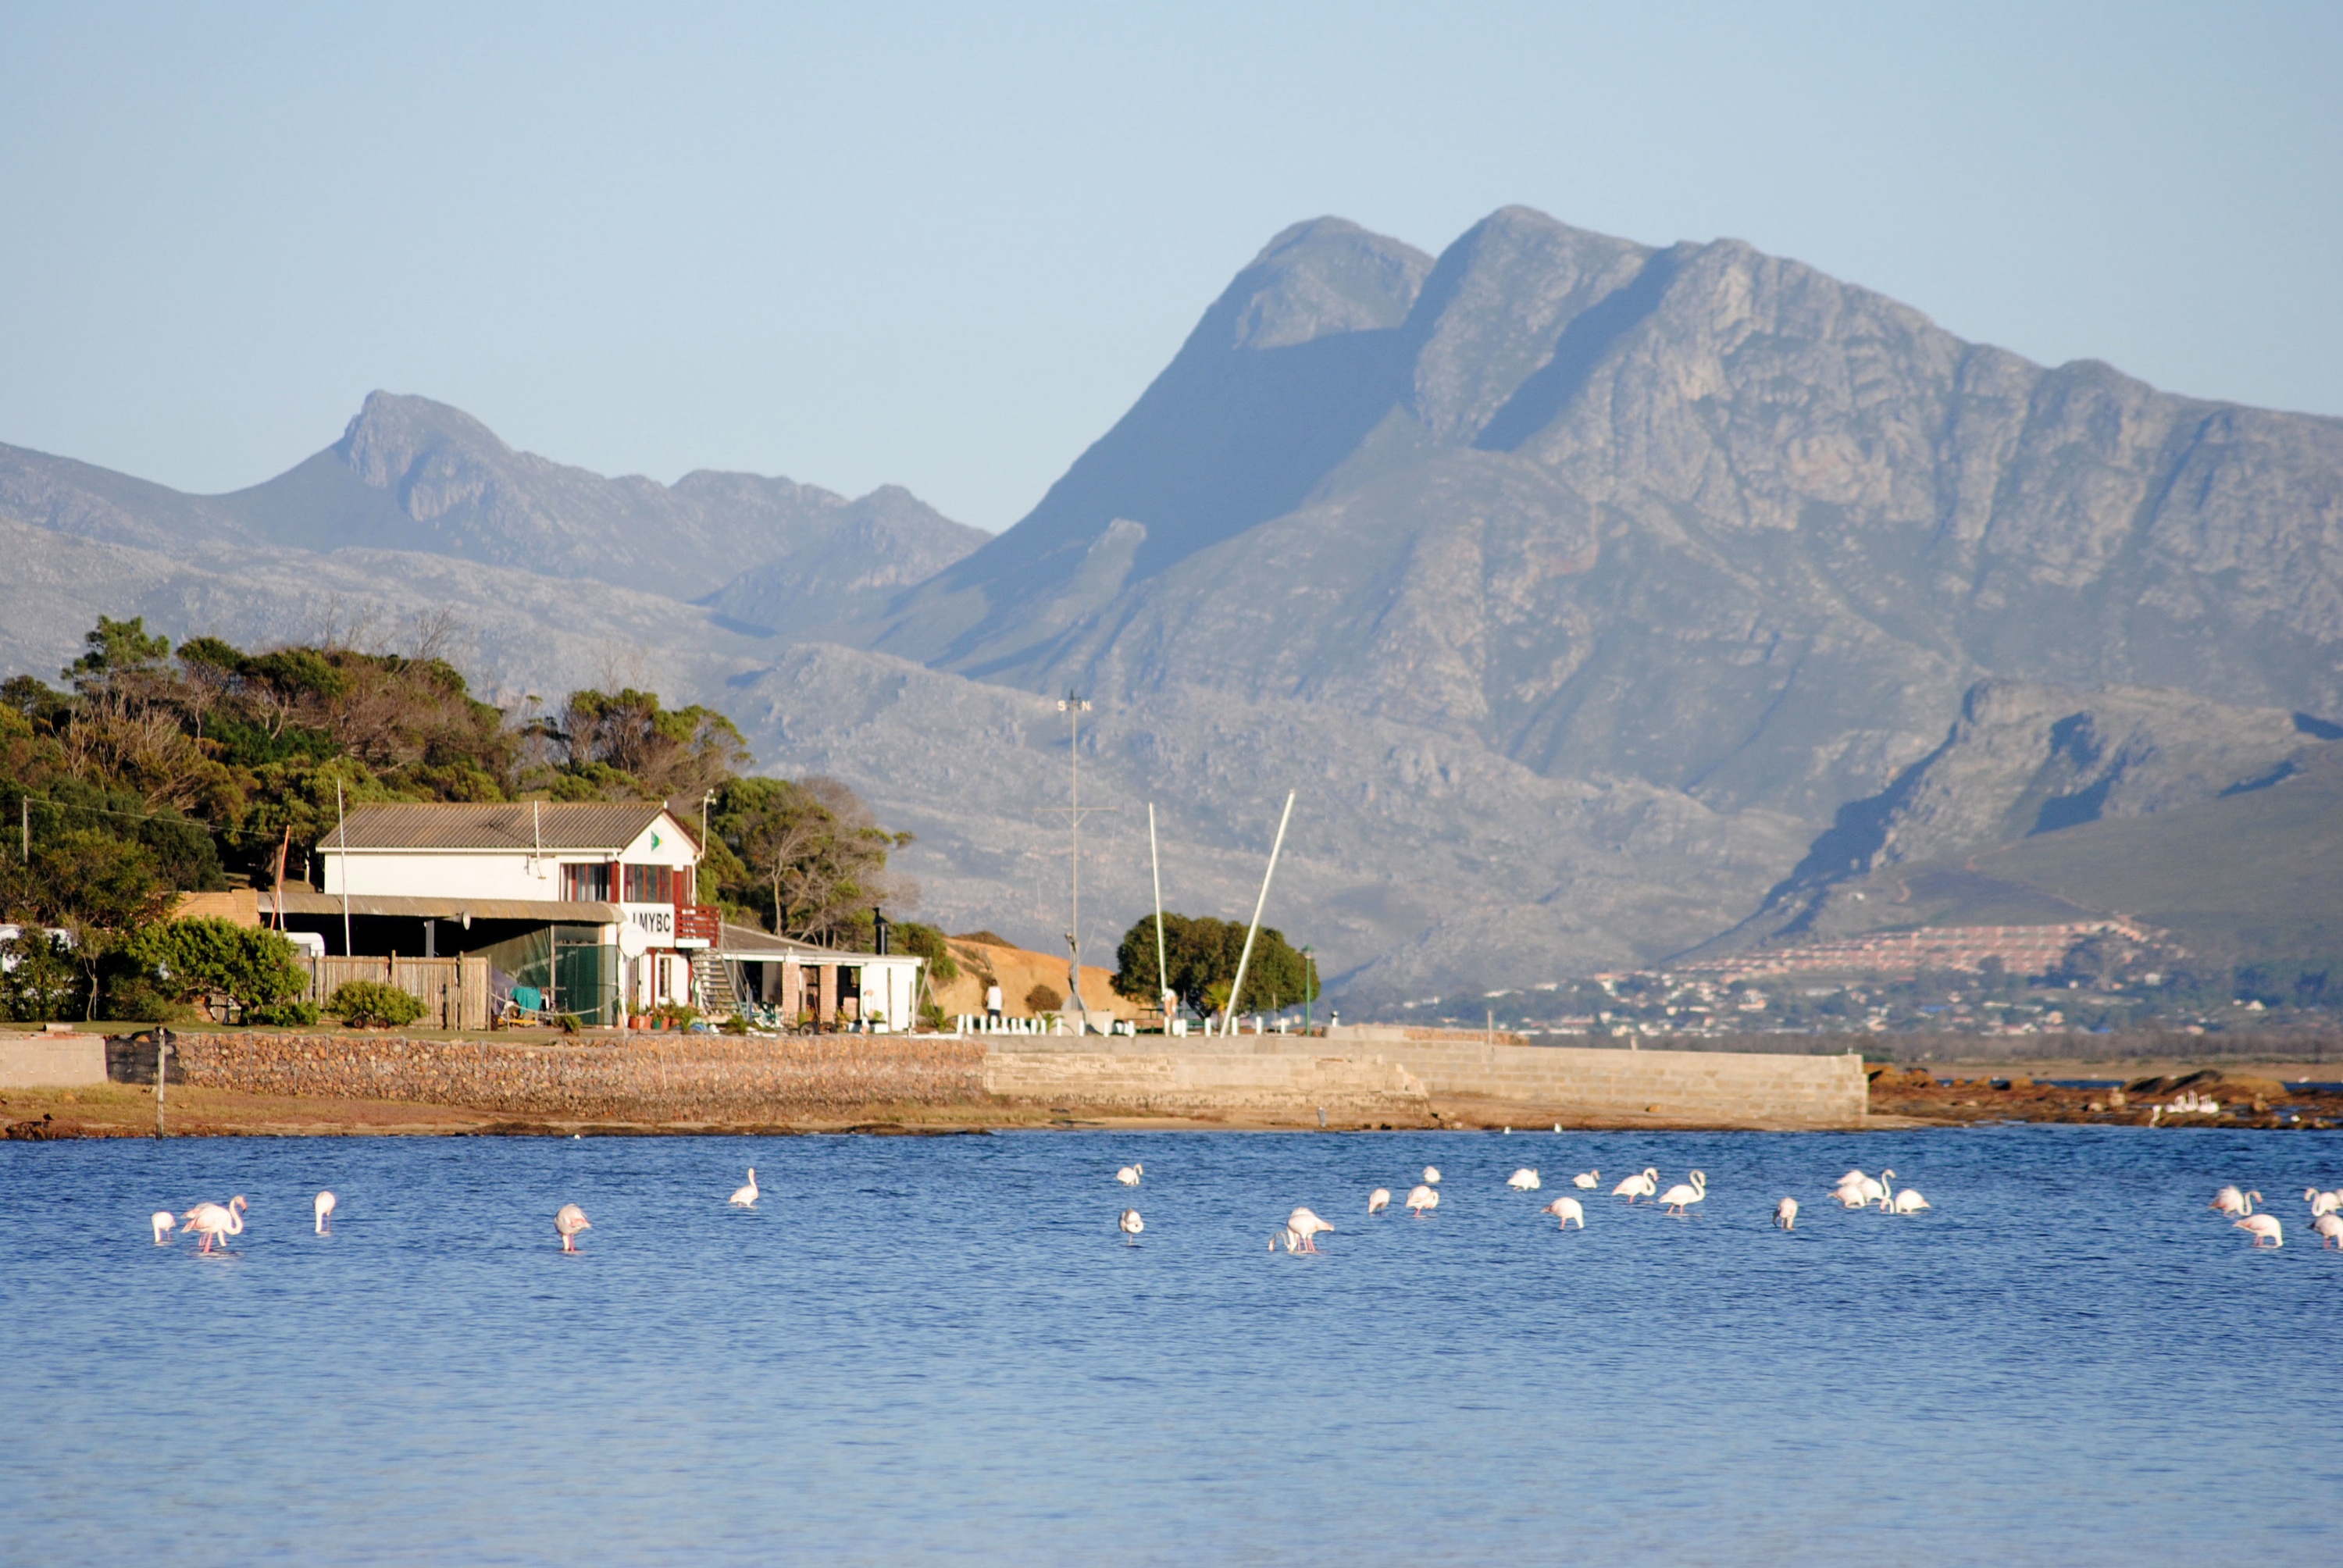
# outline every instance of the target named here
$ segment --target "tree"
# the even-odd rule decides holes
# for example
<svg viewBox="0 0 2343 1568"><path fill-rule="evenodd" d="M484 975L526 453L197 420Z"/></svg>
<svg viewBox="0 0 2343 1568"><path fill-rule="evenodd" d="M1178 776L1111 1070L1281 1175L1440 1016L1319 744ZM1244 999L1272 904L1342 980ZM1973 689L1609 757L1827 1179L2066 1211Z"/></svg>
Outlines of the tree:
<svg viewBox="0 0 2343 1568"><path fill-rule="evenodd" d="M1191 918L1168 911L1161 917L1170 988L1182 1002L1201 1012L1226 1006L1232 1010L1280 1008L1315 1000L1320 991L1313 960L1294 950L1277 929L1260 929L1244 980L1249 989L1242 998L1228 999L1244 946L1246 924L1207 917ZM1155 918L1151 915L1134 923L1119 942L1113 989L1127 999L1156 1004L1165 982L1158 978Z"/></svg>
<svg viewBox="0 0 2343 1568"><path fill-rule="evenodd" d="M277 932L208 917L168 920L142 930L126 946L126 953L165 994L176 1000L199 1001L217 994L230 998L248 1020L262 1022L315 1022L315 1010L302 1000L310 978L297 959L291 942Z"/></svg>
<svg viewBox="0 0 2343 1568"><path fill-rule="evenodd" d="M768 914L776 933L829 944L868 939L872 907L916 901L916 889L886 870L889 852L911 841L911 835L883 830L852 790L836 779L816 777L800 781L769 779L736 779L722 791L710 817L711 834L722 840L745 872L742 881L719 890Z"/></svg>

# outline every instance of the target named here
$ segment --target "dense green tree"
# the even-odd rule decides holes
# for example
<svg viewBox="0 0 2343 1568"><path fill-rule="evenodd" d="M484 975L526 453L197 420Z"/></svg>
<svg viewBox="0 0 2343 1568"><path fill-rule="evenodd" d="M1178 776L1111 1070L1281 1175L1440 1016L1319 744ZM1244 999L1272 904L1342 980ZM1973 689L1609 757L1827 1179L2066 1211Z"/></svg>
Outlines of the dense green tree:
<svg viewBox="0 0 2343 1568"><path fill-rule="evenodd" d="M1320 992L1314 960L1295 950L1277 929L1263 927L1258 931L1242 999L1229 999L1244 944L1246 923L1165 912L1163 918L1163 940L1170 988L1184 1004L1201 1012L1228 1008L1237 1011L1281 1008L1315 1000ZM1156 921L1151 914L1134 923L1119 942L1113 989L1127 999L1155 1004L1164 985L1158 978Z"/></svg>
<svg viewBox="0 0 2343 1568"><path fill-rule="evenodd" d="M165 994L187 1002L222 994L233 1000L248 1020L262 1022L307 1022L315 1020L315 1010L302 1002L310 978L297 960L291 943L277 931L248 927L216 918L202 917L163 921L138 931L125 946L125 956Z"/></svg>
<svg viewBox="0 0 2343 1568"><path fill-rule="evenodd" d="M910 835L883 830L851 789L833 779L818 777L800 781L764 778L734 780L720 791L710 815L710 834L722 842L739 869L739 879L719 889L725 898L762 916L776 932L830 945L860 946L870 940L872 908L912 901L916 890L887 870L888 854L911 841Z"/></svg>

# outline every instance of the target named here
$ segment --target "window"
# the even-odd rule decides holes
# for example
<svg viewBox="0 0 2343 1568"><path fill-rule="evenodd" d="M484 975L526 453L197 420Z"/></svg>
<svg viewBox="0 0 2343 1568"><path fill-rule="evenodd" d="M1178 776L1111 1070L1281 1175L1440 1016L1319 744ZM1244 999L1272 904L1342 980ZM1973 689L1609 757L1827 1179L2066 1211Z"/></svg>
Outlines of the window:
<svg viewBox="0 0 2343 1568"><path fill-rule="evenodd" d="M608 901L610 895L610 869L608 863L566 863L561 866L562 898L568 901Z"/></svg>
<svg viewBox="0 0 2343 1568"><path fill-rule="evenodd" d="M622 867L623 902L631 903L659 903L671 904L679 902L680 879L672 867L628 864Z"/></svg>

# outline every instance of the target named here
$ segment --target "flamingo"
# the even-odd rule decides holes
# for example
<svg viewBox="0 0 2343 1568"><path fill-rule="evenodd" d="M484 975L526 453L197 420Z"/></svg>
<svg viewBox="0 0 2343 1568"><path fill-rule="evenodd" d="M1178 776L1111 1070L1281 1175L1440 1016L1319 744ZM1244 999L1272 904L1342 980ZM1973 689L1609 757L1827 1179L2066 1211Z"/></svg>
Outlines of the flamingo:
<svg viewBox="0 0 2343 1568"><path fill-rule="evenodd" d="M2314 1231L2322 1237L2321 1247L2337 1247L2343 1250L2343 1216L2332 1211L2318 1216L2313 1224Z"/></svg>
<svg viewBox="0 0 2343 1568"><path fill-rule="evenodd" d="M2314 1219L2343 1209L2343 1191L2322 1191L2313 1187L2305 1190L2304 1199L2310 1203Z"/></svg>
<svg viewBox="0 0 2343 1568"><path fill-rule="evenodd" d="M563 1205L555 1217L555 1226L562 1240L562 1248L565 1252L576 1252L575 1241L578 1235L591 1228L590 1222L580 1207L574 1203Z"/></svg>
<svg viewBox="0 0 2343 1568"><path fill-rule="evenodd" d="M1584 1228L1584 1208L1576 1199L1565 1196L1558 1197L1544 1208L1541 1212L1555 1215L1558 1220L1558 1229L1566 1230L1574 1219L1582 1231Z"/></svg>
<svg viewBox="0 0 2343 1568"><path fill-rule="evenodd" d="M2270 1248L2275 1249L2282 1246L2282 1226L2276 1217L2266 1214L2249 1216L2234 1222L2234 1227L2247 1230L2254 1238L2253 1245L2258 1250L2266 1241Z"/></svg>
<svg viewBox="0 0 2343 1568"><path fill-rule="evenodd" d="M1118 1226L1124 1236L1126 1245L1132 1244L1131 1240L1144 1231L1143 1220L1136 1209L1125 1208L1119 1216Z"/></svg>
<svg viewBox="0 0 2343 1568"><path fill-rule="evenodd" d="M1875 1193L1870 1194L1871 1200L1877 1202L1882 1212L1891 1211L1894 1191L1890 1183L1896 1174L1892 1169L1884 1169L1878 1181L1873 1184L1878 1189Z"/></svg>
<svg viewBox="0 0 2343 1568"><path fill-rule="evenodd" d="M1631 1206L1638 1196L1653 1196L1658 1190L1656 1168L1647 1168L1641 1173L1625 1179L1614 1186L1611 1193L1614 1196L1626 1196Z"/></svg>
<svg viewBox="0 0 2343 1568"><path fill-rule="evenodd" d="M747 1170L748 1182L734 1191L728 1201L730 1205L752 1210L760 1195L754 1169L750 1167Z"/></svg>
<svg viewBox="0 0 2343 1568"><path fill-rule="evenodd" d="M1864 1208L1867 1201L1861 1187L1852 1184L1845 1184L1835 1189L1831 1195L1841 1203L1843 1208L1851 1210Z"/></svg>
<svg viewBox="0 0 2343 1568"><path fill-rule="evenodd" d="M1140 1184L1143 1174L1143 1165L1135 1163L1120 1169L1115 1175L1118 1182L1127 1187L1134 1187Z"/></svg>
<svg viewBox="0 0 2343 1568"><path fill-rule="evenodd" d="M1378 1187L1372 1191L1368 1202L1368 1211L1371 1215L1380 1213L1388 1208L1392 1196L1390 1191L1386 1188Z"/></svg>
<svg viewBox="0 0 2343 1568"><path fill-rule="evenodd" d="M2248 1216L2252 1213L2254 1204L2261 1201L2261 1195L2257 1191L2242 1194L2236 1186L2225 1186L2218 1191L2209 1208L2225 1215L2237 1217Z"/></svg>
<svg viewBox="0 0 2343 1568"><path fill-rule="evenodd" d="M1866 1179L1865 1174L1857 1168L1843 1174L1834 1184L1839 1186L1858 1185Z"/></svg>
<svg viewBox="0 0 2343 1568"><path fill-rule="evenodd" d="M1908 1187L1895 1194L1892 1201L1894 1213L1907 1215L1933 1207L1916 1190Z"/></svg>
<svg viewBox="0 0 2343 1568"><path fill-rule="evenodd" d="M1855 1185L1861 1192L1865 1202L1879 1201L1884 1204L1887 1196L1887 1189L1881 1180L1865 1177ZM1884 1171L1883 1176L1893 1177L1893 1171Z"/></svg>
<svg viewBox="0 0 2343 1568"><path fill-rule="evenodd" d="M1506 1185L1516 1191L1536 1191L1542 1186L1538 1171L1529 1168L1521 1168L1514 1172L1507 1179Z"/></svg>
<svg viewBox="0 0 2343 1568"><path fill-rule="evenodd" d="M1441 1172L1436 1166L1426 1165L1422 1174L1422 1181L1423 1185L1436 1187L1442 1180Z"/></svg>
<svg viewBox="0 0 2343 1568"><path fill-rule="evenodd" d="M156 1245L166 1245L176 1224L176 1216L170 1211L156 1211L149 1218L154 1235Z"/></svg>
<svg viewBox="0 0 2343 1568"><path fill-rule="evenodd" d="M1591 1191L1596 1188L1599 1182L1600 1170L1593 1170L1578 1174L1572 1179L1574 1186L1584 1191Z"/></svg>
<svg viewBox="0 0 2343 1568"><path fill-rule="evenodd" d="M1679 1218L1688 1214L1688 1205L1703 1201L1705 1191L1705 1178L1704 1173L1696 1170L1689 1172L1689 1184L1681 1183L1672 1186L1660 1196L1660 1201Z"/></svg>
<svg viewBox="0 0 2343 1568"><path fill-rule="evenodd" d="M1314 1236L1319 1233L1332 1233L1335 1228L1305 1207L1297 1207L1289 1216L1286 1228L1301 1240L1300 1251L1315 1253Z"/></svg>
<svg viewBox="0 0 2343 1568"><path fill-rule="evenodd" d="M337 1196L330 1191L322 1191L317 1194L313 1201L313 1209L315 1233L321 1235L329 1234L329 1221L337 1203Z"/></svg>
<svg viewBox="0 0 2343 1568"><path fill-rule="evenodd" d="M1289 1227L1282 1227L1272 1233L1269 1241L1269 1251L1273 1254L1282 1242L1290 1255L1301 1250L1301 1238Z"/></svg>
<svg viewBox="0 0 2343 1568"><path fill-rule="evenodd" d="M1794 1197L1785 1196L1777 1204L1774 1216L1774 1224L1778 1228L1787 1231L1793 1231L1799 1208L1797 1201Z"/></svg>
<svg viewBox="0 0 2343 1568"><path fill-rule="evenodd" d="M1419 1220L1427 1211L1437 1207L1439 1201L1439 1195L1436 1190L1428 1185L1419 1184L1411 1190L1404 1203Z"/></svg>
<svg viewBox="0 0 2343 1568"><path fill-rule="evenodd" d="M186 1229L202 1233L205 1239L199 1251L206 1253L213 1252L216 1243L225 1251L225 1238L240 1234L244 1228L243 1213L249 1204L241 1194L233 1197L226 1206L209 1202L201 1202L182 1217Z"/></svg>

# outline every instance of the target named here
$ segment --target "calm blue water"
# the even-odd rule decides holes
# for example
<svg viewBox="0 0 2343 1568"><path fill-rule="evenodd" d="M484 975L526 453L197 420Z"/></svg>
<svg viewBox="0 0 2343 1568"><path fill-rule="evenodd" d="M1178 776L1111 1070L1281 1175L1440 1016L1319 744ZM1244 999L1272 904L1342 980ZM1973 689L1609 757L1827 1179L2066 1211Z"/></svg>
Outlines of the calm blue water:
<svg viewBox="0 0 2343 1568"><path fill-rule="evenodd" d="M1034 1133L965 1139L201 1140L0 1145L11 1261L0 1279L8 1558L65 1563L1001 1561L2084 1563L2343 1562L2339 1254L2317 1251L2299 1191L2343 1182L2343 1140L2321 1135L2004 1126L1871 1136ZM1689 1223L1593 1198L1588 1230L1563 1235L1534 1211L1590 1164L1611 1180L1646 1164L1709 1173L1707 1214ZM253 1199L249 1230L226 1259L150 1244L146 1213L242 1191ZM1845 1169L1886 1163L1939 1207L1914 1219L1838 1211L1824 1190ZM2261 1254L2203 1205L2227 1181L2268 1193L2288 1244ZM1363 1214L1372 1185L1403 1193L1427 1160L1444 1168L1443 1206L1432 1220ZM1340 1226L1317 1259L1268 1252L1267 1236L1299 1201ZM1143 1160L1141 1244L1120 1244L1113 1169ZM574 1200L594 1219L578 1258L560 1254L549 1215ZM310 1234L309 1194L329 1184L343 1199L331 1239ZM767 1192L754 1214L722 1203L753 1160ZM1543 1169L1546 1191L1515 1195L1500 1183L1517 1163ZM1785 1191L1806 1205L1795 1236L1766 1224Z"/></svg>

